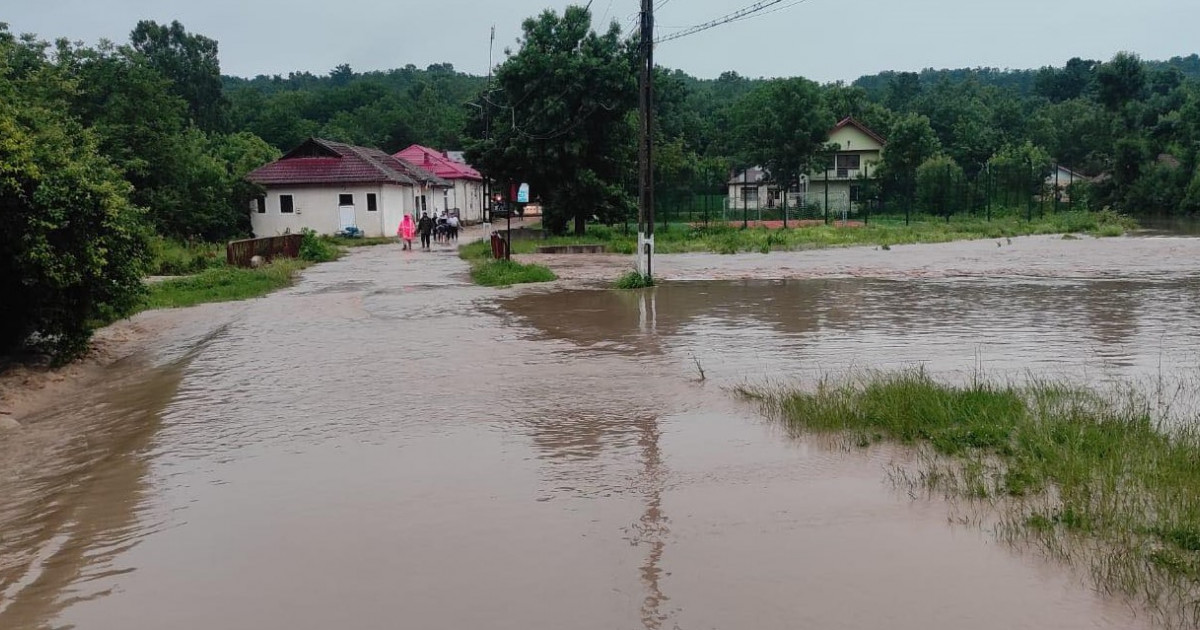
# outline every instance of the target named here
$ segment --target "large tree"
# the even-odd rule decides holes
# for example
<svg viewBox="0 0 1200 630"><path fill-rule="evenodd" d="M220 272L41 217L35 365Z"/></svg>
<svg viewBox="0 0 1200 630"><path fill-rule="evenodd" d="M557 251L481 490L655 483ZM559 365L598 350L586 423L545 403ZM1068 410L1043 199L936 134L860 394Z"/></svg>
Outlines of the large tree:
<svg viewBox="0 0 1200 630"><path fill-rule="evenodd" d="M810 172L817 159L825 152L828 133L837 121L827 107L820 88L816 83L802 78L772 80L745 96L735 105L732 116L734 127L733 132L743 164L763 166L770 174L771 179L789 185L803 173Z"/></svg>
<svg viewBox="0 0 1200 630"><path fill-rule="evenodd" d="M71 80L30 53L32 48L16 43L0 25L0 263L0 354L31 347L45 351L59 363L84 352L94 322L127 314L134 308L143 289L142 277L148 249L141 214L128 200L129 186L114 167L98 153L98 145L93 134L67 115L65 96L72 91Z"/></svg>
<svg viewBox="0 0 1200 630"><path fill-rule="evenodd" d="M509 182L528 182L534 196L542 198L546 228L561 233L573 221L575 233L583 234L587 218L624 213L630 206L628 181L632 164L635 128L630 115L637 98L632 45L621 37L620 28L614 21L603 34L591 29L591 12L582 6L568 6L561 15L551 10L525 21L519 48L497 69L494 86L479 96L468 130L468 158L506 188ZM490 127L484 127L483 111L490 113Z"/></svg>
<svg viewBox="0 0 1200 630"><path fill-rule="evenodd" d="M201 35L188 33L180 22L174 21L169 25L161 25L153 21L140 21L130 35L132 48L146 57L147 63L170 81L172 92L185 101L194 123L205 131L225 131L229 123L229 104L223 93L218 55L218 45L216 41Z"/></svg>

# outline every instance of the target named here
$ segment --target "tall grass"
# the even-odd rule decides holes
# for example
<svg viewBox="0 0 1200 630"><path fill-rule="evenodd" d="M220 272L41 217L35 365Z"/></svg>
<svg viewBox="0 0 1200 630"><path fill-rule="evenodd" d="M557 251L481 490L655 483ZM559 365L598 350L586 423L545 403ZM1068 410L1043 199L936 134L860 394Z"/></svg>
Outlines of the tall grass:
<svg viewBox="0 0 1200 630"><path fill-rule="evenodd" d="M938 383L920 370L895 373L868 373L837 384L824 380L812 391L742 389L742 394L758 400L793 431L839 432L852 444L864 447L885 440L911 445L924 453L917 471L903 471L896 477L908 486L984 503L997 512L1000 532L1009 541L1035 544L1048 553L1087 568L1100 588L1139 600L1151 608L1166 625L1190 625L1200 621L1200 527L1200 431L1193 425L1165 424L1146 397L1128 391L1124 400L1048 381L1021 386L992 384L979 380L965 387Z"/></svg>
<svg viewBox="0 0 1200 630"><path fill-rule="evenodd" d="M557 276L548 268L540 265L526 264L508 260L490 260L472 262L470 274L474 282L483 286L508 286L516 284L548 282L557 280Z"/></svg>
<svg viewBox="0 0 1200 630"><path fill-rule="evenodd" d="M191 306L203 303L242 300L260 296L291 285L297 272L308 265L305 261L282 258L260 268L250 269L225 266L206 270L197 274L153 284L149 287L143 309L175 308Z"/></svg>
<svg viewBox="0 0 1200 630"><path fill-rule="evenodd" d="M147 274L154 276L172 276L194 274L210 268L225 265L225 245L221 243L189 242L158 236L151 240L151 264Z"/></svg>

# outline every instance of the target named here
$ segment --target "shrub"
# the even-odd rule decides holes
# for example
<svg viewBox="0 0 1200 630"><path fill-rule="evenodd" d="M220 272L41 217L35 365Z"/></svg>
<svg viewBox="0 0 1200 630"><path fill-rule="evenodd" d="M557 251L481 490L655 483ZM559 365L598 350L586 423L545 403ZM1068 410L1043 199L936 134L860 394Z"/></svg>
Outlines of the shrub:
<svg viewBox="0 0 1200 630"><path fill-rule="evenodd" d="M335 260L339 257L339 251L336 245L319 237L315 231L305 227L302 231L303 238L300 249L300 258L306 261L313 262L327 262Z"/></svg>

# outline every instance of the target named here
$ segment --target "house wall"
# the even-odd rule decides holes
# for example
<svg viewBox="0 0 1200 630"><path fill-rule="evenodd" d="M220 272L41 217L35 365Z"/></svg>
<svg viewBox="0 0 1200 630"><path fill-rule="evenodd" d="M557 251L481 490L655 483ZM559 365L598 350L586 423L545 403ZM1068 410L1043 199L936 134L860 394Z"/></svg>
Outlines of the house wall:
<svg viewBox="0 0 1200 630"><path fill-rule="evenodd" d="M354 194L355 224L368 236L394 235L400 219L393 207L398 204L401 212L405 209L404 200L412 195L408 191L411 187L373 184L368 185L268 187L266 198L266 213L257 213L255 202L251 204L251 218L252 228L256 236L263 237L299 232L306 227L320 234L332 234L340 230L339 209L339 194ZM289 214L280 213L280 195L292 195L294 212ZM370 212L367 208L367 193L377 194L378 210ZM394 220L396 224L389 232L384 225Z"/></svg>

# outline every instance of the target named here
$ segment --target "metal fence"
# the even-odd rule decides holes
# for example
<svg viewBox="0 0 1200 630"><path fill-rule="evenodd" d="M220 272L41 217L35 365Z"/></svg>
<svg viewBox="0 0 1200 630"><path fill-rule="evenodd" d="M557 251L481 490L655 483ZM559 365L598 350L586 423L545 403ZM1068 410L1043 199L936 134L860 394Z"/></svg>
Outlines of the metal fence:
<svg viewBox="0 0 1200 630"><path fill-rule="evenodd" d="M247 267L252 266L252 259L256 256L260 256L264 263L280 257L295 258L299 257L303 235L298 233L280 236L232 241L227 244L227 263L232 266Z"/></svg>
<svg viewBox="0 0 1200 630"><path fill-rule="evenodd" d="M767 187L749 199L736 194L730 197L728 189L685 192L666 183L656 194L655 221L664 226L681 223L698 225L721 224L748 225L761 222L843 222L869 223L875 221L887 223L972 218L990 221L994 218L1016 216L1029 220L1049 214L1086 208L1092 180L1055 165L1016 164L990 167L971 175L956 169L927 171L906 181L855 180L852 194L845 185L828 191L818 182L805 191L780 195L777 190Z"/></svg>

